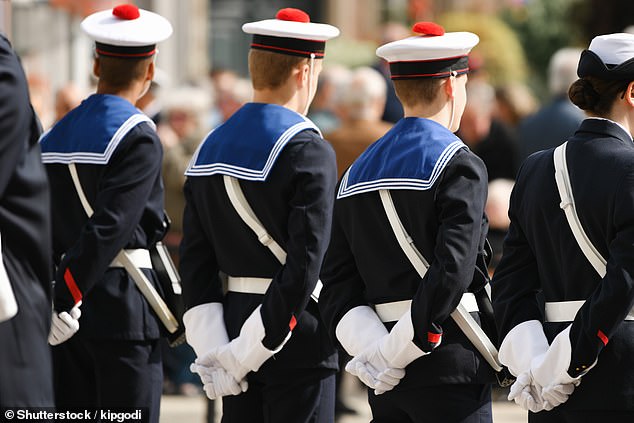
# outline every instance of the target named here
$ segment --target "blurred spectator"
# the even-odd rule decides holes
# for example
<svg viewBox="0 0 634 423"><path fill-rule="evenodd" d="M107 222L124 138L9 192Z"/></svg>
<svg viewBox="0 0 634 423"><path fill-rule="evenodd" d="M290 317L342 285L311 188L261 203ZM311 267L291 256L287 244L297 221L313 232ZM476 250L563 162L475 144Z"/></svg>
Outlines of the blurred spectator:
<svg viewBox="0 0 634 423"><path fill-rule="evenodd" d="M142 97L138 99L135 106L145 113L154 123L158 125L161 123L162 115L162 106L160 101L158 97L159 85L154 81L152 81L148 90Z"/></svg>
<svg viewBox="0 0 634 423"><path fill-rule="evenodd" d="M384 59L378 59L372 67L380 72L386 82L387 90L386 102L381 120L394 123L403 117L403 109L401 104L396 95L390 76L389 64ZM413 35L408 27L398 22L386 22L381 31L381 38L378 45L383 45L387 43L402 39L407 37Z"/></svg>
<svg viewBox="0 0 634 423"><path fill-rule="evenodd" d="M31 103L41 124L44 129L47 129L51 127L53 123L52 99L49 81L43 76L36 74L28 74L27 79Z"/></svg>
<svg viewBox="0 0 634 423"><path fill-rule="evenodd" d="M495 113L495 117L510 127L516 129L521 121L523 121L526 117L535 113L538 107L538 103L531 91L524 83L510 83L495 90L496 104Z"/></svg>
<svg viewBox="0 0 634 423"><path fill-rule="evenodd" d="M493 251L493 256L489 266L489 270L492 274L498 263L502 255L502 245L510 224L510 220L508 216L509 203L512 190L514 185L514 181L509 179L495 179L490 182L488 186L488 195L485 207L485 212L489 221L489 227L488 238L491 244Z"/></svg>
<svg viewBox="0 0 634 423"><path fill-rule="evenodd" d="M213 91L213 106L211 110L208 123L210 128L215 128L226 120L223 116L218 103L218 98L231 91L235 83L238 81L239 77L237 73L230 69L222 67L215 67L209 73L209 75Z"/></svg>
<svg viewBox="0 0 634 423"><path fill-rule="evenodd" d="M582 50L574 48L564 48L559 50L552 56L549 66L549 88L552 98L551 102L543 107L534 115L527 118L519 125L520 157L522 161L534 152L558 146L572 136L585 116L583 112L571 103L567 95L570 85L577 80L576 68Z"/></svg>
<svg viewBox="0 0 634 423"><path fill-rule="evenodd" d="M55 112L54 122L58 121L70 111L79 105L84 97L83 93L72 83L68 83L56 91L54 108Z"/></svg>
<svg viewBox="0 0 634 423"><path fill-rule="evenodd" d="M518 169L518 147L515 135L510 128L493 116L495 104L495 91L490 85L482 81L470 81L467 85L467 103L463 114L459 132L460 137L470 149L484 161L488 171L489 181L499 178L505 178L514 180Z"/></svg>
<svg viewBox="0 0 634 423"><path fill-rule="evenodd" d="M208 96L202 90L192 87L182 87L166 93L162 101L164 118L157 131L164 149L162 172L165 190L165 209L171 220L170 230L163 240L169 250L176 265L178 265L178 249L182 235L182 218L185 202L183 191L185 179L184 173L191 158L207 129L201 122L208 107ZM165 378L164 385L164 393L190 396L201 394L199 378L190 372L189 365L195 360L195 354L189 345L184 344L174 348L163 347L163 361Z"/></svg>
<svg viewBox="0 0 634 423"><path fill-rule="evenodd" d="M253 90L250 81L242 78L237 78L230 87L220 89L216 89L216 107L220 120L218 124L223 123L230 117L244 104L252 100L253 94Z"/></svg>
<svg viewBox="0 0 634 423"><path fill-rule="evenodd" d="M392 124L381 120L381 116L385 106L387 86L380 73L370 67L361 67L352 72L350 80L339 101L339 107L342 120L340 127L332 132L325 134L325 139L331 143L336 153L339 177L367 147L382 136L391 128Z"/></svg>
<svg viewBox="0 0 634 423"><path fill-rule="evenodd" d="M348 68L340 65L332 65L323 69L320 75L316 93L307 116L324 134L331 132L340 126L341 122L336 109L338 103L342 92L348 84L350 78L351 72Z"/></svg>

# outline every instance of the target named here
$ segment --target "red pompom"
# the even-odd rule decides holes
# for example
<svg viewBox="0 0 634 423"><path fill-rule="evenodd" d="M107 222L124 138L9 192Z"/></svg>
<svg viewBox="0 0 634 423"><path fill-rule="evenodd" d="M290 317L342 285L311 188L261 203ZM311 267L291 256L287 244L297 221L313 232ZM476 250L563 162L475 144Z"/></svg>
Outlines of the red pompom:
<svg viewBox="0 0 634 423"><path fill-rule="evenodd" d="M293 8L285 8L279 10L276 15L276 19L281 20L288 21L292 21L305 23L309 23L310 19L309 15L305 12L299 9Z"/></svg>
<svg viewBox="0 0 634 423"><path fill-rule="evenodd" d="M112 12L115 17L125 20L132 20L136 19L140 17L140 12L137 6L130 4L122 4L114 7Z"/></svg>
<svg viewBox="0 0 634 423"><path fill-rule="evenodd" d="M412 31L418 34L429 36L441 36L445 34L445 31L443 27L435 23L431 22L418 22L413 26Z"/></svg>

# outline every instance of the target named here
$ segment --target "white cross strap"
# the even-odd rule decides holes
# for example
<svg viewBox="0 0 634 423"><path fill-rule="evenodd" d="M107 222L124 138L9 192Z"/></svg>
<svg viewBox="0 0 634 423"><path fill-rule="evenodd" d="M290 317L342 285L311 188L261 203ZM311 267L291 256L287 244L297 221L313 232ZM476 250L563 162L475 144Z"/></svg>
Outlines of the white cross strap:
<svg viewBox="0 0 634 423"><path fill-rule="evenodd" d="M606 261L601 255L592 243L585 232L581 224L577 213L568 170L566 156L566 148L567 142L555 149L553 155L555 171L555 179L561 200L560 207L564 210L566 218L577 243L585 256L599 275L603 278L606 273Z"/></svg>
<svg viewBox="0 0 634 423"><path fill-rule="evenodd" d="M451 313L451 317L476 349L480 352L483 357L495 371L500 372L503 368L498 359L498 351L490 340L486 334L469 313L463 304L459 303L456 309ZM389 190L379 190L381 201L393 231L401 248L421 278L424 278L429 265L415 245L411 237L406 231L396 210Z"/></svg>

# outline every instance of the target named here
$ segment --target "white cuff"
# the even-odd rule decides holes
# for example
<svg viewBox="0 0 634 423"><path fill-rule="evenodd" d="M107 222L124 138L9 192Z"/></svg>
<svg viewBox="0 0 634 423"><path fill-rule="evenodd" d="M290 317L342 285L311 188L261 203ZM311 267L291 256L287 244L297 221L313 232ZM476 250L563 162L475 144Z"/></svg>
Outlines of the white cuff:
<svg viewBox="0 0 634 423"><path fill-rule="evenodd" d="M196 306L184 313L183 320L185 326L187 342L191 345L198 358L203 356L218 346L229 343L229 339L227 333L224 321L223 310L223 304L218 302L207 303Z"/></svg>
<svg viewBox="0 0 634 423"><path fill-rule="evenodd" d="M257 371L263 363L276 353L279 352L290 338L292 331L290 331L284 340L278 347L273 350L269 350L261 343L265 336L265 330L261 315L261 305L259 305L244 323L240 331L240 335L230 342L231 350L238 362L243 366L252 371Z"/></svg>
<svg viewBox="0 0 634 423"><path fill-rule="evenodd" d="M556 385L572 383L578 385L583 374L573 379L568 373L571 361L571 347L570 336L571 324L563 331L557 335L548 349L545 353L535 358L532 363L531 370L534 380L545 389ZM586 372L596 365L596 360L593 365L587 368Z"/></svg>
<svg viewBox="0 0 634 423"><path fill-rule="evenodd" d="M337 339L345 349L347 353L354 357L358 355L370 345L388 333L385 327L374 310L368 306L358 306L349 310L340 320L336 327L335 331Z"/></svg>
<svg viewBox="0 0 634 423"><path fill-rule="evenodd" d="M383 356L388 362L389 366L395 368L403 369L413 361L427 354L413 343L414 331L411 316L411 307L393 327L388 336L383 337L379 345L379 350Z"/></svg>
<svg viewBox="0 0 634 423"><path fill-rule="evenodd" d="M523 322L512 329L506 336L500 346L498 357L501 363L508 367L509 371L516 377L530 370L532 360L536 357L544 353L548 350L548 342L543 330L542 324L537 319Z"/></svg>

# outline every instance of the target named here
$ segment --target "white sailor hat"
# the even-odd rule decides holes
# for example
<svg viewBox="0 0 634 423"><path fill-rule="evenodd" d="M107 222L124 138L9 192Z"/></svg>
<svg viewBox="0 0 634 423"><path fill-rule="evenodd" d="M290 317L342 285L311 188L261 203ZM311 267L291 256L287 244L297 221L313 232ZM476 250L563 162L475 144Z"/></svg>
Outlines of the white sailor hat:
<svg viewBox="0 0 634 423"><path fill-rule="evenodd" d="M617 33L613 34L601 35L593 38L588 49L582 52L577 71L578 77L593 76L608 80L634 80L634 34L624 33Z"/></svg>
<svg viewBox="0 0 634 423"><path fill-rule="evenodd" d="M306 57L324 58L326 41L338 36L340 32L338 28L327 24L311 23L309 15L302 10L291 8L286 8L278 11L276 18L243 24L242 28L245 33L253 34L252 49L266 50L282 54Z"/></svg>
<svg viewBox="0 0 634 423"><path fill-rule="evenodd" d="M172 27L168 20L158 14L141 9L131 4L122 4L111 9L94 13L85 18L81 24L82 30L89 36L96 41L96 52L100 55L125 58L140 58L152 56L156 50L156 44L167 39L172 33Z"/></svg>
<svg viewBox="0 0 634 423"><path fill-rule="evenodd" d="M469 72L468 55L471 50L479 41L479 36L469 32L457 32L445 33L444 28L432 22L417 22L412 29L418 35L386 44L377 49L376 54L390 63L391 79L396 80L426 78L443 78Z"/></svg>

